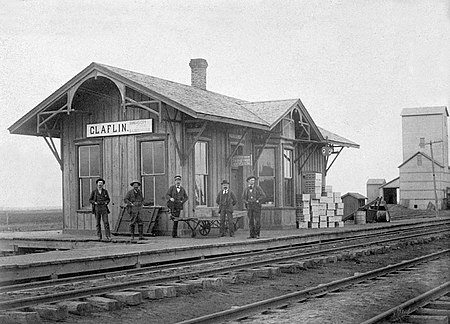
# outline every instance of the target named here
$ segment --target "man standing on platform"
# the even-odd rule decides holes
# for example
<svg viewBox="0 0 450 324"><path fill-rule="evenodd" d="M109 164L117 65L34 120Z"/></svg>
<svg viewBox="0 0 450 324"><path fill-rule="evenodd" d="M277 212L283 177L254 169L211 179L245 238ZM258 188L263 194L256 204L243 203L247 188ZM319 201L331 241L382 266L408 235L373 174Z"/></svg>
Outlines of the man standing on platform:
<svg viewBox="0 0 450 324"><path fill-rule="evenodd" d="M247 209L247 213L249 221L250 237L248 238L254 238L259 239L260 235L261 219L261 206L266 196L262 188L255 184L256 176L251 176L247 178L247 188L244 190L242 198L245 206Z"/></svg>
<svg viewBox="0 0 450 324"><path fill-rule="evenodd" d="M170 187L166 194L166 199L168 200L167 205L170 210L171 214L171 219L173 220L172 237L174 238L178 237L177 233L178 227L178 220L180 216L181 211L183 208L184 203L188 200L188 196L185 189L181 185L181 176L177 175L174 179L175 184Z"/></svg>
<svg viewBox="0 0 450 324"><path fill-rule="evenodd" d="M226 233L225 220L228 225L229 236L232 237L234 236L233 210L233 206L236 205L237 201L235 194L229 189L229 182L226 180L222 180L222 190L217 194L216 202L219 206L220 222L220 236L223 237L227 234Z"/></svg>
<svg viewBox="0 0 450 324"><path fill-rule="evenodd" d="M98 239L100 242L102 239L101 220L103 220L105 231L106 239L108 242L111 241L111 236L108 218L109 210L108 205L110 201L109 195L107 190L103 188L106 180L100 178L96 180L97 188L91 192L89 201L92 205L92 212L95 216L96 222L96 227Z"/></svg>
<svg viewBox="0 0 450 324"><path fill-rule="evenodd" d="M139 236L139 240L145 240L143 233L143 222L141 216L142 209L144 198L141 190L140 189L141 183L138 181L134 181L129 184L134 188L127 192L124 201L127 206L127 210L130 216L130 225L129 225L131 236L131 241L134 241L135 235L135 226L137 223Z"/></svg>

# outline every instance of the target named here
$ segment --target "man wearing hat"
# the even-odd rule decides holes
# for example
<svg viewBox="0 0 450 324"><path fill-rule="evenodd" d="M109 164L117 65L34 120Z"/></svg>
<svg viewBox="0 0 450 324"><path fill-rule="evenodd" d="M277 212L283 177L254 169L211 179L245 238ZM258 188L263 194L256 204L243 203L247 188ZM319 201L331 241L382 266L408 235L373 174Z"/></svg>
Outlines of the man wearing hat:
<svg viewBox="0 0 450 324"><path fill-rule="evenodd" d="M255 184L256 178L255 176L249 176L247 179L247 188L244 190L242 198L245 206L247 209L247 213L249 221L250 234L250 238L260 238L261 216L261 206L266 196L262 188Z"/></svg>
<svg viewBox="0 0 450 324"><path fill-rule="evenodd" d="M177 175L174 179L175 184L170 187L166 194L166 199L168 200L167 205L170 210L171 214L171 219L173 220L172 237L174 238L178 237L177 235L178 223L178 219L183 208L184 203L188 200L188 196L185 189L181 185L181 176Z"/></svg>
<svg viewBox="0 0 450 324"><path fill-rule="evenodd" d="M92 212L95 216L96 220L96 228L98 239L100 242L102 239L101 220L103 220L105 231L106 239L108 242L111 241L111 236L108 218L108 214L110 213L108 206L110 200L108 192L106 189L104 189L105 180L100 178L96 180L97 188L91 192L89 201L92 205Z"/></svg>
<svg viewBox="0 0 450 324"><path fill-rule="evenodd" d="M134 188L127 192L124 201L127 206L127 210L130 216L130 224L129 226L131 234L131 240L134 241L135 234L134 236L135 225L137 224L138 226L139 239L144 241L143 230L143 222L141 218L141 214L144 198L141 190L140 189L141 183L138 181L134 181L129 184Z"/></svg>
<svg viewBox="0 0 450 324"><path fill-rule="evenodd" d="M232 237L234 236L233 210L233 206L236 205L237 201L235 194L229 189L229 182L226 180L222 180L222 190L218 194L216 199L216 203L217 203L219 207L220 221L220 236L222 237L226 235L226 231L225 222L226 221L228 225L229 236Z"/></svg>

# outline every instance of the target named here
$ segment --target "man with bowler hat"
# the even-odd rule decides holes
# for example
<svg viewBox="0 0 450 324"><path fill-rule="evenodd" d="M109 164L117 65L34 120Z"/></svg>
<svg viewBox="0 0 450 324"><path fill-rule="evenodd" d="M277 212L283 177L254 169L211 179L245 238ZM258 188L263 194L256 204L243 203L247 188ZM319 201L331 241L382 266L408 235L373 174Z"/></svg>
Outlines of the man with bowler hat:
<svg viewBox="0 0 450 324"><path fill-rule="evenodd" d="M259 239L260 235L261 219L261 206L266 196L262 188L255 184L256 176L249 176L247 179L247 186L244 191L242 197L244 204L247 209L247 213L249 221L250 237L248 238L255 238Z"/></svg>
<svg viewBox="0 0 450 324"><path fill-rule="evenodd" d="M223 180L221 184L222 184L222 190L218 194L216 199L216 203L217 203L219 207L220 221L220 236L222 237L226 235L226 227L225 221L227 222L229 235L231 237L235 236L234 235L233 210L233 206L236 205L237 201L235 194L229 189L229 183L227 180Z"/></svg>
<svg viewBox="0 0 450 324"><path fill-rule="evenodd" d="M103 220L105 231L106 239L108 242L111 241L111 236L108 218L108 214L110 213L108 206L110 199L108 192L104 187L105 180L100 178L96 180L97 188L91 192L89 201L92 205L92 212L95 216L96 222L96 228L98 239L100 242L102 239L101 220Z"/></svg>
<svg viewBox="0 0 450 324"><path fill-rule="evenodd" d="M170 187L166 194L166 199L168 200L167 205L170 210L171 214L171 219L173 220L172 237L174 238L178 237L177 233L178 225L178 220L180 216L181 211L183 208L184 203L188 200L188 196L185 189L181 185L181 176L177 175L174 179L175 184Z"/></svg>
<svg viewBox="0 0 450 324"><path fill-rule="evenodd" d="M127 206L127 210L130 216L130 222L129 226L131 235L131 241L134 241L135 235L135 226L137 223L139 236L139 240L144 240L143 231L143 222L141 216L142 209L144 198L142 192L140 188L141 184L139 181L133 181L129 184L134 188L127 192L126 197L125 195L124 201Z"/></svg>

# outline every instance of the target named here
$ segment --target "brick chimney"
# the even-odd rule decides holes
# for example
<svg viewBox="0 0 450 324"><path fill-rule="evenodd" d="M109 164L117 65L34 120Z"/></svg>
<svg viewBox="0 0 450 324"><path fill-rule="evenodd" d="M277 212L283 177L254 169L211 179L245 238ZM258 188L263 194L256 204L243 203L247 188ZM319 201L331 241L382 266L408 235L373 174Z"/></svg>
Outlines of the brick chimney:
<svg viewBox="0 0 450 324"><path fill-rule="evenodd" d="M206 69L208 66L208 64L206 60L201 58L196 58L198 59L191 59L189 65L191 68L191 85L198 88L205 90L206 90Z"/></svg>

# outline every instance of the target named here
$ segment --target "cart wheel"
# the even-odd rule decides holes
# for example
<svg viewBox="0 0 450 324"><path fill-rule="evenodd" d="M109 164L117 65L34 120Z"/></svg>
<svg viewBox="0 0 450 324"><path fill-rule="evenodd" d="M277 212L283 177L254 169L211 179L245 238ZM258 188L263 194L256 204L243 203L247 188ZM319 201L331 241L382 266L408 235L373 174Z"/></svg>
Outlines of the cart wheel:
<svg viewBox="0 0 450 324"><path fill-rule="evenodd" d="M199 225L199 229L198 229L200 234L204 236L208 235L211 229L211 225L209 221L200 221Z"/></svg>

